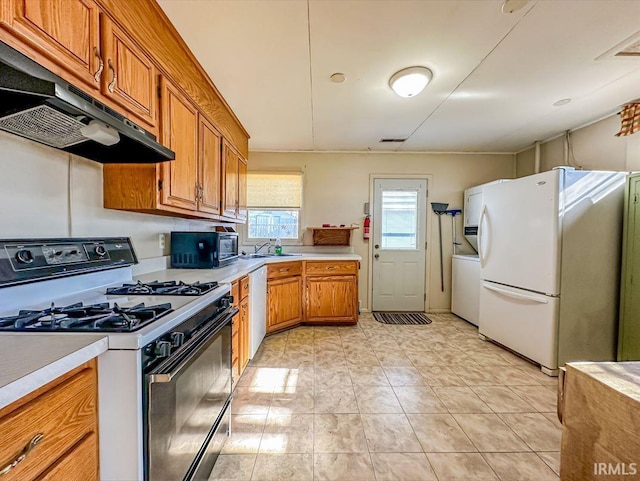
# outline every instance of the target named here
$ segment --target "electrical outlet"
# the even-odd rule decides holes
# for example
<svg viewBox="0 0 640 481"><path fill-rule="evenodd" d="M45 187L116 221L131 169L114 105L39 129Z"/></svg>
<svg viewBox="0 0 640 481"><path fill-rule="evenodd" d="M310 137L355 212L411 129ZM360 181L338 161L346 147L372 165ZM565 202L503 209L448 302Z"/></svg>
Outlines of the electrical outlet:
<svg viewBox="0 0 640 481"><path fill-rule="evenodd" d="M159 234L159 247L160 249L164 249L165 247L165 235L166 234L163 233Z"/></svg>

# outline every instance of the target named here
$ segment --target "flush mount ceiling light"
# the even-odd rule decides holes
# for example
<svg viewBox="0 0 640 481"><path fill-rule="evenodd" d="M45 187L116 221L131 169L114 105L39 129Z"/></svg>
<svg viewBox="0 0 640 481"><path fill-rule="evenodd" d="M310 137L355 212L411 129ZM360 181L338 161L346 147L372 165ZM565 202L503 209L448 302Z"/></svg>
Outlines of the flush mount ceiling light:
<svg viewBox="0 0 640 481"><path fill-rule="evenodd" d="M566 105L570 103L571 101L571 99L570 98L566 98L557 101L553 103L553 106L558 107Z"/></svg>
<svg viewBox="0 0 640 481"><path fill-rule="evenodd" d="M523 8L528 2L528 0L504 0L502 7L502 13L506 14L510 14Z"/></svg>
<svg viewBox="0 0 640 481"><path fill-rule="evenodd" d="M403 69L392 75L389 81L389 85L394 92L398 95L405 98L416 96L423 90L432 78L432 71L425 67L417 66Z"/></svg>

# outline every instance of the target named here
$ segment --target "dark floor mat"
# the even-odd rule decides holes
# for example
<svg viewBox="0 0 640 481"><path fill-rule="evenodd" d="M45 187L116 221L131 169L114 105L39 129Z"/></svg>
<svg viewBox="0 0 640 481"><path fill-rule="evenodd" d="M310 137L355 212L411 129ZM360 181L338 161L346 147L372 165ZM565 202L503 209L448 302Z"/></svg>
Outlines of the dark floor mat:
<svg viewBox="0 0 640 481"><path fill-rule="evenodd" d="M399 325L409 325L428 324L432 322L426 315L425 313L419 312L373 312L374 319L381 323Z"/></svg>

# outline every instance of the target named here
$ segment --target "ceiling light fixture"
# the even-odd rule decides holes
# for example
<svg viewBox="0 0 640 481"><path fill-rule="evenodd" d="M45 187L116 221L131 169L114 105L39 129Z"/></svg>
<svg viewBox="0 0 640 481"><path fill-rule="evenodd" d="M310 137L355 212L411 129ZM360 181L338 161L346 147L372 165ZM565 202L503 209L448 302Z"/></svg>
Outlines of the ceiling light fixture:
<svg viewBox="0 0 640 481"><path fill-rule="evenodd" d="M502 7L502 13L506 14L510 14L523 8L528 2L528 0L504 0Z"/></svg>
<svg viewBox="0 0 640 481"><path fill-rule="evenodd" d="M401 70L392 75L389 81L389 85L394 92L398 95L405 98L416 96L425 88L432 78L432 71L425 67L418 66L406 68Z"/></svg>
<svg viewBox="0 0 640 481"><path fill-rule="evenodd" d="M570 103L571 101L571 99L570 98L566 98L557 101L553 103L553 106L557 107L566 105Z"/></svg>

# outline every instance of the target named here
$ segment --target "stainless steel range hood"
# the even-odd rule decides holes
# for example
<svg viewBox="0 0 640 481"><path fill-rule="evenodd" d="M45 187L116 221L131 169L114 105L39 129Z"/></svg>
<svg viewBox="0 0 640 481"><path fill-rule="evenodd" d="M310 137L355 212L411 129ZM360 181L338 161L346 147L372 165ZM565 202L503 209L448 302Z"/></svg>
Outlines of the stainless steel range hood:
<svg viewBox="0 0 640 481"><path fill-rule="evenodd" d="M101 163L155 163L175 159L175 153L158 142L155 136L78 88L68 83L4 43L0 41L0 129Z"/></svg>

